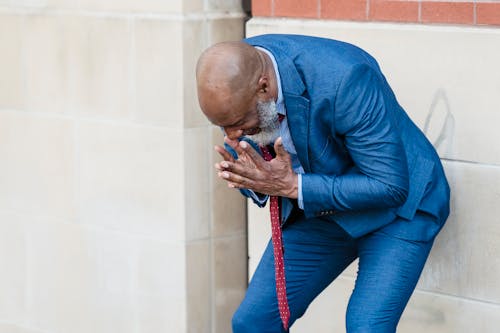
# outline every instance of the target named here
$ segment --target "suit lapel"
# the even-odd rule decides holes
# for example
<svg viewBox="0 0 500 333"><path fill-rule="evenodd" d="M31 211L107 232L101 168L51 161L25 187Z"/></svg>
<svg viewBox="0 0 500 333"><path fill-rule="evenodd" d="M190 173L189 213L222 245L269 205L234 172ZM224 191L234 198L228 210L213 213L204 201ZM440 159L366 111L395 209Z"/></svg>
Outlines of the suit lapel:
<svg viewBox="0 0 500 333"><path fill-rule="evenodd" d="M302 166L306 172L310 172L308 145L309 112L310 104L308 99L302 96L305 91L305 86L295 65L290 58L285 55L271 50L276 59L280 75L287 116L287 120L293 142L297 151L297 155L300 161Z"/></svg>

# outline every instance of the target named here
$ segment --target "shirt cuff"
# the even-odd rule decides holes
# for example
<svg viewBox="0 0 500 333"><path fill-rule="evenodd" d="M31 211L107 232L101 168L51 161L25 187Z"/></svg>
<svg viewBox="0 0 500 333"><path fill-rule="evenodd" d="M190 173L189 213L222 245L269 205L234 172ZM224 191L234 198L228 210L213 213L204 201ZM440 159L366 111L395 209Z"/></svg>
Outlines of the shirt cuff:
<svg viewBox="0 0 500 333"><path fill-rule="evenodd" d="M297 201L298 203L298 207L303 210L304 210L303 198L302 191L302 174L298 174L298 197Z"/></svg>

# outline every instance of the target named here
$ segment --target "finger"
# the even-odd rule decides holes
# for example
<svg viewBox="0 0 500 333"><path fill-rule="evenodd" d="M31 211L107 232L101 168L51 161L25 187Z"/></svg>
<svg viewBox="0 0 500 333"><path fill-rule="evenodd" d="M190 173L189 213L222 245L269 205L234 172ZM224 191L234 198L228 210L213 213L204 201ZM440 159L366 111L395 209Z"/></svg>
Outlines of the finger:
<svg viewBox="0 0 500 333"><path fill-rule="evenodd" d="M258 171L256 167L253 163L248 163L242 164L237 162L233 163L231 163L227 161L224 161L219 164L220 170L220 171L224 171L226 170L238 175L240 175L246 178L253 179L257 179L257 173Z"/></svg>
<svg viewBox="0 0 500 333"><path fill-rule="evenodd" d="M223 171L218 173L218 176L223 179L231 183L236 187L241 188L251 188L254 181L252 180L237 174L227 171Z"/></svg>
<svg viewBox="0 0 500 333"><path fill-rule="evenodd" d="M282 160L288 160L289 158L289 154L285 149L283 145L282 138L280 137L275 141L274 146L274 147L276 154L276 156L280 158Z"/></svg>
<svg viewBox="0 0 500 333"><path fill-rule="evenodd" d="M242 189L246 187L243 186L238 184L232 183L228 183L228 187L230 188L237 189Z"/></svg>
<svg viewBox="0 0 500 333"><path fill-rule="evenodd" d="M228 138L230 137L226 136L224 138L224 142L228 145L234 149L236 149L238 145L239 141L238 139L233 139L235 140Z"/></svg>
<svg viewBox="0 0 500 333"><path fill-rule="evenodd" d="M245 153L254 163L257 167L258 167L262 166L265 162L265 161L261 155L247 142L243 141L241 141L239 145L242 152L240 153Z"/></svg>
<svg viewBox="0 0 500 333"><path fill-rule="evenodd" d="M219 171L223 171L225 169L222 165L221 163L215 163L214 165L215 169Z"/></svg>
<svg viewBox="0 0 500 333"><path fill-rule="evenodd" d="M226 162L227 161L234 162L234 159L232 155L224 148L218 145L217 144L214 148L214 150L220 154Z"/></svg>
<svg viewBox="0 0 500 333"><path fill-rule="evenodd" d="M240 147L240 143L245 141L232 140L230 139L226 136L224 139L224 142L229 145L235 150L239 157L244 152L242 148Z"/></svg>
<svg viewBox="0 0 500 333"><path fill-rule="evenodd" d="M247 188L242 185L229 182L227 184L229 188L236 189L242 189Z"/></svg>

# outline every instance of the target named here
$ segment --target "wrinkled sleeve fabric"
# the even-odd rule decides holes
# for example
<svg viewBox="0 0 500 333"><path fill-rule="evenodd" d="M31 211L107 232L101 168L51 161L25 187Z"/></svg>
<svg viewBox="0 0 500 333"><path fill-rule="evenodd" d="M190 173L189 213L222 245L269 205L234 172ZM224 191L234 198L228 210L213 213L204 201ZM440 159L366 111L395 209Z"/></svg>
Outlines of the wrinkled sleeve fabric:
<svg viewBox="0 0 500 333"><path fill-rule="evenodd" d="M302 175L302 190L305 215L309 217L319 215L323 211L351 211L377 208L396 207L405 202L408 192L409 185L407 161L400 135L392 113L388 106L386 94L390 89L386 84L380 73L367 65L362 64L355 66L345 74L338 88L334 109L332 113L334 127L331 133L344 138L344 143L355 165L348 173L336 175L306 174Z"/></svg>

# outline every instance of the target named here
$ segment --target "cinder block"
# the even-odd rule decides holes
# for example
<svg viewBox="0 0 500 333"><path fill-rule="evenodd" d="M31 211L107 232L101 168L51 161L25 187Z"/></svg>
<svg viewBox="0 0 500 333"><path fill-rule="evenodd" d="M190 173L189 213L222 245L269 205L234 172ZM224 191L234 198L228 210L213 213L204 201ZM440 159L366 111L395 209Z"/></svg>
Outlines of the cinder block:
<svg viewBox="0 0 500 333"><path fill-rule="evenodd" d="M249 281L253 274L271 237L271 227L269 206L260 208L249 200L247 200L248 218L248 241L249 263Z"/></svg>
<svg viewBox="0 0 500 333"><path fill-rule="evenodd" d="M76 9L78 6L78 0L1 0L0 4L6 4L10 6L8 7L15 8L29 8L38 9L53 8Z"/></svg>
<svg viewBox="0 0 500 333"><path fill-rule="evenodd" d="M19 212L24 214L50 216L72 219L75 215L75 185L74 180L75 170L74 159L75 149L73 136L74 130L72 121L65 119L60 119L49 117L34 116L27 113L5 112L0 114L0 156L2 156L0 166L0 209Z"/></svg>
<svg viewBox="0 0 500 333"><path fill-rule="evenodd" d="M133 293L139 295L148 296L152 298L165 299L171 298L172 305L181 300L185 297L186 280L186 246L181 242L164 241L144 238L138 240L137 260L133 285Z"/></svg>
<svg viewBox="0 0 500 333"><path fill-rule="evenodd" d="M81 16L70 15L61 17L61 23L63 39L63 52L65 59L59 66L67 66L68 80L67 84L68 98L68 107L79 116L118 119L125 119L130 118L130 111L133 100L130 87L131 74L130 70L131 54L132 30L128 20L120 18Z"/></svg>
<svg viewBox="0 0 500 333"><path fill-rule="evenodd" d="M29 111L57 113L68 112L67 108L69 92L68 77L67 56L63 43L62 26L59 16L36 15L24 15L22 39L23 47L23 77L25 89L24 95L25 107Z"/></svg>
<svg viewBox="0 0 500 333"><path fill-rule="evenodd" d="M143 332L185 332L186 322L186 308L187 268L186 263L187 255L185 243L179 242L166 242L145 238L138 241L137 267L133 295L133 302L136 313L136 330Z"/></svg>
<svg viewBox="0 0 500 333"><path fill-rule="evenodd" d="M151 123L179 128L183 126L183 62L182 43L182 20L147 20L135 20L134 27L134 78L133 83L136 94L135 108L133 118L139 122Z"/></svg>
<svg viewBox="0 0 500 333"><path fill-rule="evenodd" d="M211 308L213 304L211 294L211 278L212 264L210 246L210 239L188 242L186 246L186 295L187 311L186 315L187 319L188 332L198 333L211 333L211 318L212 313Z"/></svg>
<svg viewBox="0 0 500 333"><path fill-rule="evenodd" d="M81 0L45 0L46 3L47 1L47 6L49 7L56 8L75 9L77 9L79 4L79 1Z"/></svg>
<svg viewBox="0 0 500 333"><path fill-rule="evenodd" d="M111 124L105 123L81 122L77 133L79 148L79 196L80 222L110 229L149 235L162 239L177 241L184 239L185 228L184 199L184 167L182 158L183 136L180 131L157 127Z"/></svg>
<svg viewBox="0 0 500 333"><path fill-rule="evenodd" d="M184 126L188 128L201 126L205 126L209 123L201 111L198 102L196 82L195 78L196 64L199 56L206 46L207 22L203 19L196 19L192 20L185 20L182 24L182 57L184 85L183 95L184 119Z"/></svg>
<svg viewBox="0 0 500 333"><path fill-rule="evenodd" d="M94 0L79 0L79 8L85 10L99 11L128 12L162 13L178 13L182 12L183 4L183 0L172 0L168 1L156 0L146 0L142 1L126 0L110 0L106 1ZM189 3L195 3L201 0L189 0Z"/></svg>
<svg viewBox="0 0 500 333"><path fill-rule="evenodd" d="M42 8L48 5L48 2L53 1L57 2L59 0L19 0L15 1L11 0L5 0L1 2L3 2L11 7L19 7L30 8L34 8L39 9L37 8Z"/></svg>
<svg viewBox="0 0 500 333"><path fill-rule="evenodd" d="M203 11L204 7L204 0L171 0L167 1L157 0L145 0L141 1L127 0L122 1L118 0L98 1L100 0L80 0L79 4L80 8L85 10L100 11L125 12L163 14L174 14Z"/></svg>
<svg viewBox="0 0 500 333"><path fill-rule="evenodd" d="M109 269L102 269L104 265L113 263L113 269L121 267L120 263L126 262L127 253L121 253L121 260L115 263L116 257L108 256L109 252L96 251L93 234L80 225L61 220L56 220L41 218L30 218L25 220L26 228L27 260L28 266L26 288L26 322L42 331L67 332L83 333L92 331L101 333L113 331L133 332L133 310L130 294L115 291L110 285L110 272L116 278L118 274ZM124 273L123 280L128 279Z"/></svg>
<svg viewBox="0 0 500 333"><path fill-rule="evenodd" d="M436 294L416 291L412 297L402 317L398 327L398 331L410 333L424 332L433 333L461 333L478 332L493 333L497 332L500 324L500 319L498 315L500 311L500 306L497 304L479 302L465 298L450 297L446 295Z"/></svg>
<svg viewBox="0 0 500 333"><path fill-rule="evenodd" d="M214 321L215 332L231 332L231 321L232 315L242 300L246 291L247 269L247 258L246 236L235 236L233 237L217 238L212 241L212 247L214 261L213 272L213 281L214 299L213 303L215 316Z"/></svg>
<svg viewBox="0 0 500 333"><path fill-rule="evenodd" d="M22 72L22 59L21 55L22 45L22 24L22 17L18 15L1 14L0 17L0 52L1 56L0 67L0 93L0 108L11 109L21 109L23 105Z"/></svg>
<svg viewBox="0 0 500 333"><path fill-rule="evenodd" d="M238 0L208 0L206 9L208 10L225 11L238 12L242 11L242 1Z"/></svg>
<svg viewBox="0 0 500 333"><path fill-rule="evenodd" d="M19 324L0 323L0 333L54 333L54 331L42 331L38 330L38 329L25 327Z"/></svg>
<svg viewBox="0 0 500 333"><path fill-rule="evenodd" d="M224 18L219 18L211 20L208 23L209 35L210 39L209 44L211 45L219 42L228 41L238 41L244 38L244 30L243 17L228 17Z"/></svg>
<svg viewBox="0 0 500 333"><path fill-rule="evenodd" d="M185 195L184 200L186 209L185 214L186 240L201 239L206 239L210 234L210 194L211 196L209 185L211 170L208 162L210 153L209 148L209 127L185 129L184 133L184 149L183 160L185 173Z"/></svg>
<svg viewBox="0 0 500 333"><path fill-rule="evenodd" d="M418 287L427 290L500 304L500 288L498 284L498 278L500 274L500 259L498 255L500 248L498 241L500 234L498 226L498 217L500 213L500 207L498 203L498 190L500 186L500 167L484 166L474 164L455 162L446 162L445 167L452 191L451 214L444 228L436 240L429 260L424 271Z"/></svg>
<svg viewBox="0 0 500 333"><path fill-rule="evenodd" d="M96 276L96 288L109 295L129 295L133 290L133 285L136 280L136 275L138 256L138 242L134 236L130 234L111 232L93 227L86 226L84 227L86 243L85 244L88 255L94 262L93 269L90 273Z"/></svg>
<svg viewBox="0 0 500 333"><path fill-rule="evenodd" d="M188 324L186 321L185 298L180 300L174 300L166 298L155 298L148 296L136 295L135 302L137 310L137 322L136 326L138 332L152 333L163 332L186 332Z"/></svg>
<svg viewBox="0 0 500 333"><path fill-rule="evenodd" d="M339 277L313 301L302 318L298 319L290 331L294 333L319 332L345 332L345 317L348 301L354 286L354 279Z"/></svg>
<svg viewBox="0 0 500 333"><path fill-rule="evenodd" d="M16 323L21 323L25 318L26 298L25 290L26 282L26 275L28 271L27 265L26 254L27 246L26 242L24 221L16 215L1 212L0 216L0 265L2 268L2 274L0 274L0 294L4 296L0 298L0 318L4 321ZM7 332L1 325L0 332Z"/></svg>
<svg viewBox="0 0 500 333"><path fill-rule="evenodd" d="M417 290L412 296L401 318L397 331L408 333L418 332L443 333L466 333L478 331L492 333L496 332L500 323L498 315L500 308L498 304L486 303L464 298L452 297L445 295L419 291ZM345 314L350 295L354 285L354 279L339 277L321 294L315 299L306 312L303 318L299 319L291 329L292 333L321 332L345 332Z"/></svg>

